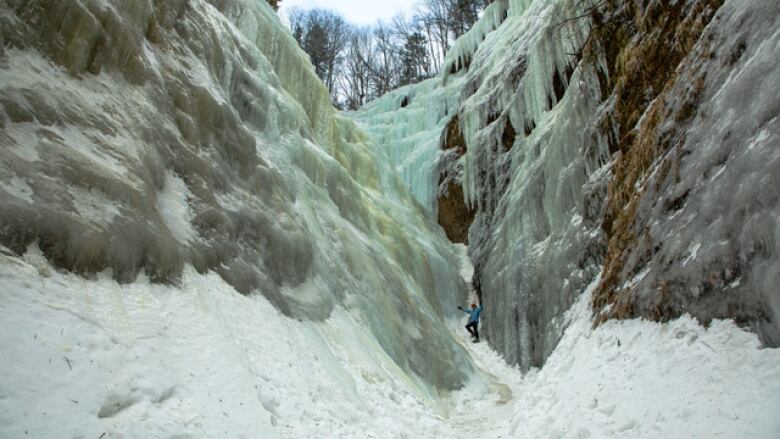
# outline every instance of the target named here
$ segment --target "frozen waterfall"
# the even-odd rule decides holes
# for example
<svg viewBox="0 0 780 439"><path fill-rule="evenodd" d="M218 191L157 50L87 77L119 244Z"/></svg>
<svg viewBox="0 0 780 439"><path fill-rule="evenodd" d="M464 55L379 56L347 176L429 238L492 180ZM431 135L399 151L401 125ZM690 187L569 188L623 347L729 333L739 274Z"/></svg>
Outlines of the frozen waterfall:
<svg viewBox="0 0 780 439"><path fill-rule="evenodd" d="M777 7L759 3L743 9L737 2L649 2L600 8L586 2L560 1L493 1L478 24L452 47L440 77L401 89L375 101L354 115L382 146L420 202L433 212L453 181L461 186L465 204L477 210L468 237L476 272L475 284L486 306L485 331L491 343L510 361L526 369L542 366L559 342L566 324L563 315L597 274L604 273L594 297L598 323L608 318L638 316L662 321L689 312L706 324L713 318L735 318L756 331L769 346L776 346L778 326L777 263L780 253L771 232L778 225L778 202L777 105L768 90L779 73L765 64L775 51ZM674 63L648 77L644 63L665 64ZM741 20L752 24L733 35L727 24ZM448 142L453 129L458 137L457 153ZM754 183L737 184L743 174ZM652 54L670 52L666 60Z"/></svg>

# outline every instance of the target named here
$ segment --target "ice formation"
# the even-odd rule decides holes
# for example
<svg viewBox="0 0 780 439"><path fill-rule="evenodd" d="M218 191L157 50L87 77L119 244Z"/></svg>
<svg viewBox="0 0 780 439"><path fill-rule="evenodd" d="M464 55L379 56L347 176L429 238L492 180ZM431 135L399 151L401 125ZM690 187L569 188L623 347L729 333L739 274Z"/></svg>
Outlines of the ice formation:
<svg viewBox="0 0 780 439"><path fill-rule="evenodd" d="M494 1L481 22L453 46L440 77L377 100L356 116L388 151L421 203L436 213L437 205L431 186L441 177L425 173L447 169L462 186L466 202L479 209L469 232L470 252L476 266L476 285L486 306L485 328L489 341L510 360L524 367L541 366L556 346L565 325L562 315L596 274L606 273L595 302L606 309L598 318L640 316L663 320L689 311L704 322L714 317L732 317L755 328L767 343L776 346L778 326L777 262L779 253L772 230L778 229L778 209L777 101L765 93L779 73L766 63L777 53L777 4L761 3L742 8L734 2L648 2L627 6L612 1L610 17L604 4L563 1ZM620 44L652 48L654 44L683 55L678 68L658 77L665 88L624 91L640 96L627 108L621 97L619 72L638 65L632 75L642 75L641 56L653 57L652 52L619 54ZM438 152L441 167L430 166L436 129L456 120L467 149L454 165L445 151ZM646 144L673 145L654 160L645 144L634 148L634 158L623 158L634 125L621 127L625 114L638 115L637 133L647 133ZM635 207L622 235L603 220L633 199ZM405 116L420 120L435 116L416 132ZM636 177L636 186L617 187L625 173ZM399 96L415 94L408 107L398 110ZM641 173L634 168L641 159L649 163ZM456 96L459 100L432 99L428 96ZM751 169L742 184L736 179ZM626 86L643 87L640 80Z"/></svg>
<svg viewBox="0 0 780 439"><path fill-rule="evenodd" d="M441 78L435 78L421 83L404 87L389 93L351 115L369 133L371 141L385 152L390 161L406 183L418 202L429 212L434 211L438 194L438 165L441 153L440 137L448 118L457 111L459 103L459 87L443 87Z"/></svg>
<svg viewBox="0 0 780 439"><path fill-rule="evenodd" d="M484 325L489 338L510 362L520 363L525 369L540 364L552 351L563 329L557 320L598 271L604 244L600 230L601 200L606 190L607 147L595 125L594 109L600 104L600 88L594 69L574 69L578 59L572 54L586 37L580 22L559 25L556 18L582 14L576 6L567 2L495 2L475 31L482 36L466 35L468 41L456 46L449 59L471 59L468 71L451 75L446 68L442 78L399 91L368 106L359 117L371 133L383 128L369 125L383 119L374 114L390 108L406 90L426 89L441 83L448 91L433 90L432 94L459 97L455 109L450 101L447 112L435 107L431 113L441 118L425 128L442 127L457 113L468 151L460 160L461 179L467 202L480 209L470 233L470 250L477 266L487 317ZM421 157L422 146L413 144L417 132L392 132L402 136L385 140L380 136L373 136L391 149L402 143L411 153L396 160L411 162ZM416 179L408 180L417 195L419 181L427 186L439 179L437 174L424 179L431 153L417 163ZM391 113L395 119L424 109L428 96L416 96L406 108ZM427 188L420 200L431 210L437 209ZM564 96L552 82L556 76L567 89ZM505 138L505 130L525 134ZM472 47L484 38L476 50Z"/></svg>
<svg viewBox="0 0 780 439"><path fill-rule="evenodd" d="M215 272L242 294L261 294L287 317L322 322L340 307L349 308L421 392L433 394L462 386L471 370L467 358L440 322L467 293L451 248L435 222L419 208L383 154L372 149L363 132L335 110L306 57L264 1L74 1L3 2L1 10L3 48L0 57L0 223L0 240L8 250L21 255L36 245L53 265L92 277L107 270L120 282L133 282L141 272L154 282L177 284L190 264L199 273Z"/></svg>

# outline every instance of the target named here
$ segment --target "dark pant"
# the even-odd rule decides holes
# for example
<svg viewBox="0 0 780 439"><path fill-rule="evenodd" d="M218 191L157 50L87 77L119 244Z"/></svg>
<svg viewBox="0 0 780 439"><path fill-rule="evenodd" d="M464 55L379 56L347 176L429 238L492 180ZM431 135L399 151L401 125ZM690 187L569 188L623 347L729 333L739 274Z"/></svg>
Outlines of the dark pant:
<svg viewBox="0 0 780 439"><path fill-rule="evenodd" d="M469 322L465 327L468 331L474 338L479 339L478 324L477 322Z"/></svg>

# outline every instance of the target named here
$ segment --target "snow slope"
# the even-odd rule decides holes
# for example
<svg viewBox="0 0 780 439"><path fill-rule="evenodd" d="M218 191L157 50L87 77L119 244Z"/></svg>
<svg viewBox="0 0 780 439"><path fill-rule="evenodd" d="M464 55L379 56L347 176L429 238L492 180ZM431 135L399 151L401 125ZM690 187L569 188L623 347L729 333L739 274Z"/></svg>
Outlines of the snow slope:
<svg viewBox="0 0 780 439"><path fill-rule="evenodd" d="M525 375L510 366L485 343L473 345L462 339L481 371L504 382L505 388L496 388L487 396L471 393L467 390L455 395L455 412L449 421L452 437L505 438L689 438L710 437L728 438L743 437L771 439L780 436L780 366L780 349L763 349L756 335L739 328L731 321L717 320L706 330L688 315L664 324L640 320L612 321L593 329L588 298L596 286L595 281L565 316L570 322L559 344L542 369L533 369Z"/></svg>
<svg viewBox="0 0 780 439"><path fill-rule="evenodd" d="M733 321L716 320L706 329L688 315L664 324L642 320L610 321L593 330L589 300L600 279L596 278L583 292L573 307L565 313L566 327L562 339L542 369L533 369L524 375L517 366L511 366L486 343L472 344L458 321L451 321L450 325L472 357L489 386L487 395L474 384L453 395L453 411L448 421L449 437L504 438L678 438L721 437L777 438L780 434L780 349L764 349L756 335L738 327ZM468 264L463 264L462 273L467 281L471 281Z"/></svg>
<svg viewBox="0 0 780 439"><path fill-rule="evenodd" d="M314 324L284 317L262 296L242 296L215 274L201 275L187 268L180 288L150 283L147 278L121 286L106 273L92 281L54 269L34 247L22 258L0 254L0 332L0 349L5 357L0 378L0 437L84 437L133 438L191 437L264 438L372 437L377 438L473 438L728 437L775 438L780 432L780 367L780 349L761 349L757 337L726 321L717 321L707 330L688 317L664 324L636 320L608 323L592 330L587 299L594 283L565 317L571 321L559 345L543 369L525 374L507 363L486 343L470 344L460 321L449 321L459 343L471 356L478 370L465 387L449 396L433 398L419 391L367 331L366 324L346 309L339 309L326 321Z"/></svg>
<svg viewBox="0 0 780 439"><path fill-rule="evenodd" d="M146 279L120 286L106 274L93 281L54 270L34 247L22 258L0 255L1 329L0 349L5 359L0 377L0 437L125 437L129 438L184 437L404 437L412 424L418 433L432 438L442 425L435 412L438 403L419 390L370 334L367 322L340 308L327 321L314 324L285 317L261 296L242 296L215 274L201 275L188 268L179 288L157 285Z"/></svg>
<svg viewBox="0 0 780 439"><path fill-rule="evenodd" d="M568 313L572 321L558 346L542 369L532 374L510 422L510 434L526 437L632 437L641 438L698 437L740 437L771 438L780 436L780 419L776 415L780 406L780 367L780 349L763 349L756 335L738 327L733 321L715 320L707 330L689 315L664 324L639 319L608 322L593 331L588 294L584 294ZM594 290L594 283L586 293Z"/></svg>

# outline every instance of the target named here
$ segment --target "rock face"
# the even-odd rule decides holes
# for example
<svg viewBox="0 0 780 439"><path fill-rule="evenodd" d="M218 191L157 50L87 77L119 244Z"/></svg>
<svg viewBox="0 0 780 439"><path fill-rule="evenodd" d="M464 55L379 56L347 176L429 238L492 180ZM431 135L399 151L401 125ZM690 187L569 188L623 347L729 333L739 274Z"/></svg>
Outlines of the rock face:
<svg viewBox="0 0 780 439"><path fill-rule="evenodd" d="M361 317L380 346L426 392L459 387L472 367L440 319L467 295L466 285L459 277L454 253L432 217L422 212L383 155L374 150L356 124L337 113L309 61L266 2L243 0L95 0L29 1L7 0L0 2L0 214L0 244L20 255L36 243L52 264L88 277L107 269L119 282L132 282L141 274L156 282L175 284L188 264L201 273L213 271L242 294L261 294L287 316L304 320L326 320L337 305L347 307Z"/></svg>
<svg viewBox="0 0 780 439"><path fill-rule="evenodd" d="M468 206L464 201L463 191L460 185L450 181L446 186L445 190L440 196L438 202L438 222L444 230L449 240L455 243L462 243L468 245L468 231L474 219L475 211Z"/></svg>
<svg viewBox="0 0 780 439"><path fill-rule="evenodd" d="M468 244L468 231L475 218L476 211L465 202L462 186L462 166L459 160L466 154L466 146L457 114L448 123L442 137L442 149L444 153L440 161L439 193L437 219L444 230L449 240L455 243Z"/></svg>
<svg viewBox="0 0 780 439"><path fill-rule="evenodd" d="M674 4L625 2L608 2L603 9L587 11L594 25L571 77L562 69L552 78L547 97L554 103L543 120L520 145L526 151L512 161L514 181L491 218L481 208L476 224L489 224L485 246L475 250L479 277L486 307L487 337L510 357L524 366L541 365L557 341L564 310L605 256L601 283L593 298L597 322L607 318L643 317L662 321L689 312L705 323L714 318L733 318L756 329L768 345L778 344L778 294L775 285L779 276L777 239L771 238L780 218L780 187L777 183L780 158L776 145L779 134L777 101L761 97L780 72L766 65L778 37L772 30L778 14L776 5L762 4L744 8L717 1L687 1ZM569 152L562 161L548 161L529 175L556 174L556 179L518 181L534 149L550 153L558 148ZM558 132L578 119L583 120L570 135L543 143L535 140L539 129ZM583 222L581 232L567 235L578 228L555 226L565 205L573 222ZM530 216L514 229L515 216L544 211L542 222ZM561 195L571 171L580 176L569 180L569 197ZM613 157L602 171L594 171L608 154ZM605 249L603 232L592 228L600 224L609 242ZM545 53L529 53L529 63ZM525 234L537 239L512 239ZM529 79L527 70L520 84Z"/></svg>
<svg viewBox="0 0 780 439"><path fill-rule="evenodd" d="M612 20L619 29L638 29L638 35L620 30L630 41L613 41L618 55L607 63L615 90L615 112L619 138L604 227L610 239L602 280L593 300L599 319L637 317L665 320L688 312L706 323L713 318L732 318L755 329L770 346L780 345L780 295L776 286L780 280L778 228L780 221L780 129L778 100L765 97L780 78L780 71L766 61L778 55L777 23L780 7L774 2L758 2L749 6L719 1L688 1L665 8L652 4L643 9L630 2ZM660 34L675 34L674 40L657 38ZM645 97L636 96L635 89L649 90ZM640 69L652 75L636 75Z"/></svg>

